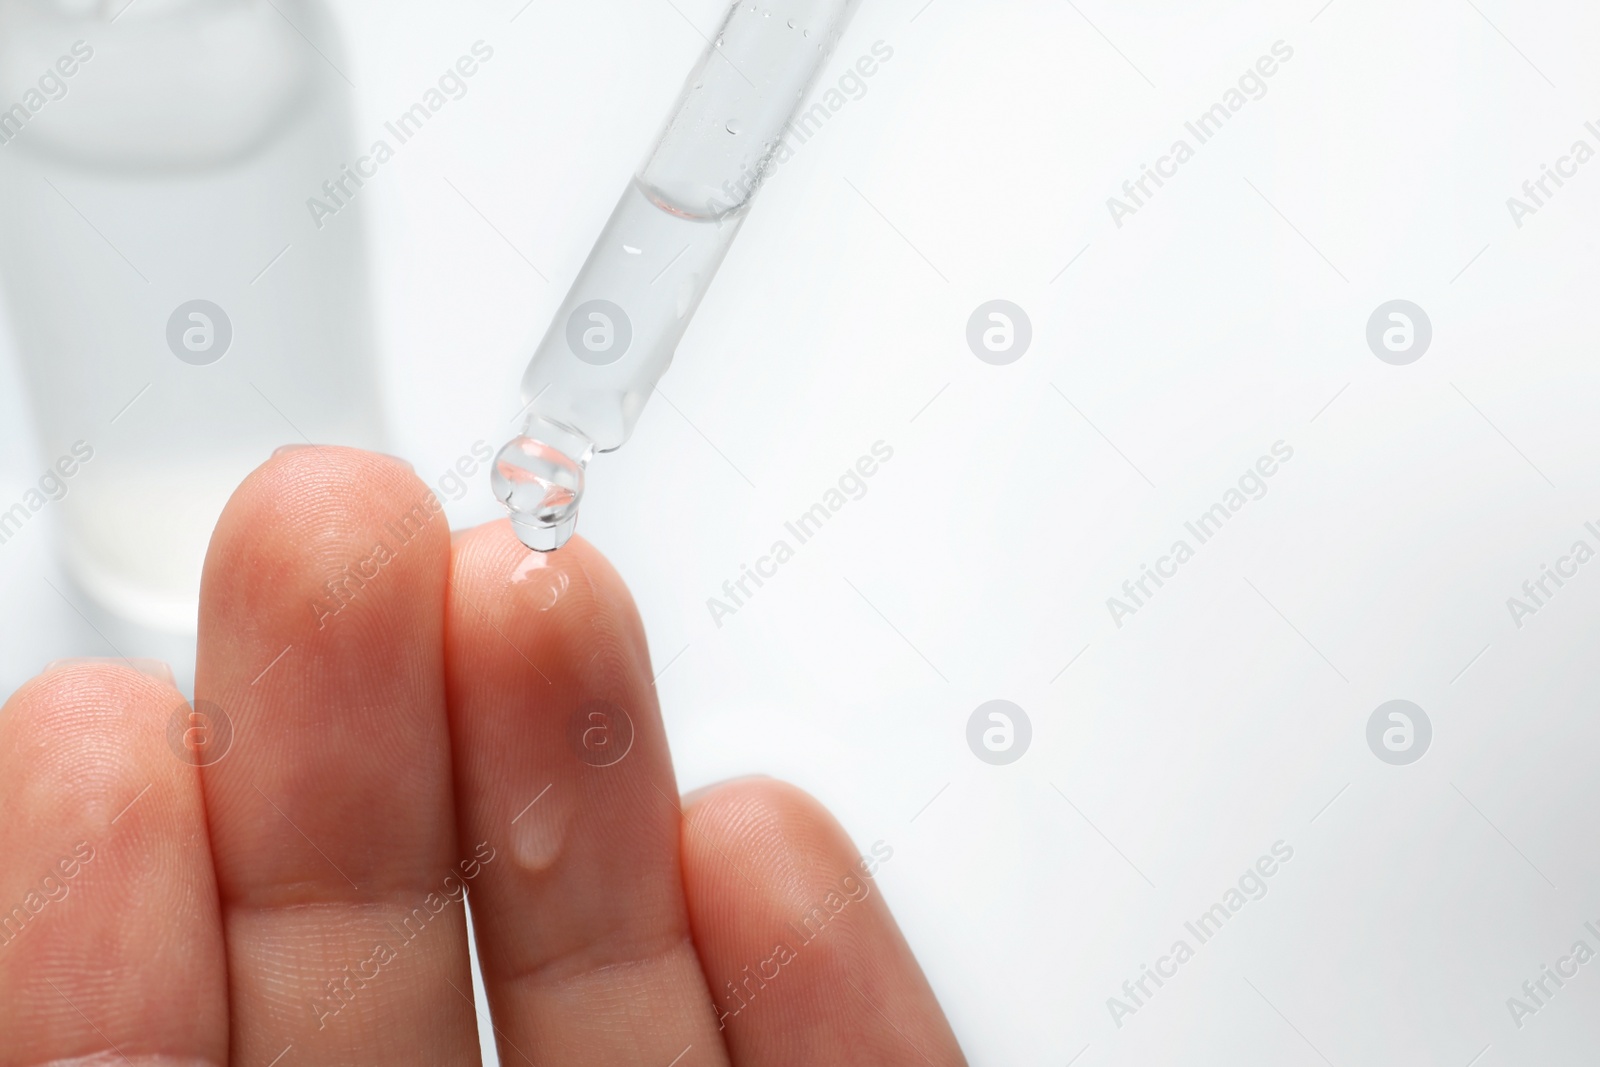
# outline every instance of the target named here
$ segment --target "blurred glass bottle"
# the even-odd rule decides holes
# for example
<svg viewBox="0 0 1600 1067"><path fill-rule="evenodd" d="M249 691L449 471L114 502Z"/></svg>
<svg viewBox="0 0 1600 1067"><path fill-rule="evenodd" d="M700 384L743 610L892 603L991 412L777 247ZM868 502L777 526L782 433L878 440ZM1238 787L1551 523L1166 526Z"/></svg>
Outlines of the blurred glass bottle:
<svg viewBox="0 0 1600 1067"><path fill-rule="evenodd" d="M0 0L0 271L46 462L90 450L56 505L64 564L75 580L104 606L130 621L168 631L193 631L202 561L212 528L231 491L278 445L307 441L381 447L383 433L368 296L367 249L358 210L314 220L306 205L355 158L350 94L322 0Z"/></svg>

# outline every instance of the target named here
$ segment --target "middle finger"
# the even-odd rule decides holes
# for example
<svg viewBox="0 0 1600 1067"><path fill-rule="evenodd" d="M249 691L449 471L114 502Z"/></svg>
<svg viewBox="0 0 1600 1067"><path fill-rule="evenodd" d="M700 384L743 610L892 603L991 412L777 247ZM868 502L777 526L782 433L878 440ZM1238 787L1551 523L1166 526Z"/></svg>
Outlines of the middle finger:
<svg viewBox="0 0 1600 1067"><path fill-rule="evenodd" d="M454 822L443 674L443 617L449 546L446 520L429 490L399 462L349 449L305 448L277 456L249 478L228 503L207 554L202 593L196 696L217 706L234 731L231 750L202 773L227 945L232 1015L232 1061L241 1064L477 1064L478 1055Z"/></svg>

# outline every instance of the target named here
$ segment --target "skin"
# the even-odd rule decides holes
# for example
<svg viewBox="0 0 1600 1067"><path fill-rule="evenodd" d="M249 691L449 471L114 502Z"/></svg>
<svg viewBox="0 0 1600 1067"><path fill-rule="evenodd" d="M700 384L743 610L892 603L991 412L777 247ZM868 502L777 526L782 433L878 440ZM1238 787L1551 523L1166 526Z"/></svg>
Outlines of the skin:
<svg viewBox="0 0 1600 1067"><path fill-rule="evenodd" d="M502 522L451 536L426 487L401 461L321 446L278 454L239 488L219 521L204 568L194 711L159 669L115 660L58 665L22 687L0 711L0 1054L0 1067L478 1064L477 1013L492 1015L501 1063L660 1067L965 1064L954 1036L857 849L827 812L800 790L765 778L740 779L680 799L659 714L645 635L624 583L600 554L580 539L552 556L529 555ZM488 1002L474 1005L462 896L470 895Z"/></svg>

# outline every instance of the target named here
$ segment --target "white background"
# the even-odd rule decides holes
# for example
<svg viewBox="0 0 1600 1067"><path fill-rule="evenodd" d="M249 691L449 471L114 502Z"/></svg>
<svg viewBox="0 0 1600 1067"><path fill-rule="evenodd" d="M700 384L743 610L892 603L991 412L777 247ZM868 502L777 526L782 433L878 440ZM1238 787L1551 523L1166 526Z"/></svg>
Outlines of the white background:
<svg viewBox="0 0 1600 1067"><path fill-rule="evenodd" d="M1600 118L1600 12L1578 3L1445 0L1174 4L865 0L827 78L883 40L895 56L768 184L628 448L594 462L581 528L628 577L646 621L683 788L758 770L797 782L829 804L863 847L881 838L895 849L879 880L974 1064L1572 1064L1593 1062L1600 1026L1600 963L1590 964L1519 1030L1505 1002L1600 920L1595 707L1600 565L1586 567L1519 629L1505 603L1600 518L1594 319L1600 162L1585 169L1518 229L1505 201ZM339 2L360 141L370 138L481 38L497 57L363 193L377 267L376 310L395 449L432 482L475 443L509 437L523 344L545 326L722 10L717 0L372 4ZM55 656L110 654L103 641L48 587L50 526L37 522L0 551L0 680L8 690ZM1116 627L1104 603L1280 439L1295 456L1138 614ZM716 627L705 603L881 439L895 457L748 605ZM1280 39L1294 56L1146 207L1116 227L1105 204ZM1106 1000L1159 956L1277 840L1294 858L1136 1014L1114 1025ZM1368 715L1394 697L1416 701L1435 727L1428 755L1406 768L1380 763L1364 740ZM1371 311L1396 297L1416 301L1433 320L1432 348L1409 367L1380 363L1364 342ZM966 747L967 716L995 697L1016 701L1032 719L1032 748L1011 766L986 766ZM995 297L1028 311L1033 347L1009 367L980 363L964 340L968 315ZM0 386L1 499L15 499L42 470L12 366ZM458 527L497 515L483 474L449 513Z"/></svg>

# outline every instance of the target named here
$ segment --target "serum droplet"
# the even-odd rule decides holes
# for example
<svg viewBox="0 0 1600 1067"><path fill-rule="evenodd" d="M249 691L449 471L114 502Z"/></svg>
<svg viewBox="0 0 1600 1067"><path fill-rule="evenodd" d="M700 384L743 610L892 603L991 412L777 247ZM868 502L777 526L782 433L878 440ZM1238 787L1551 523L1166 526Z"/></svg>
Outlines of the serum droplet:
<svg viewBox="0 0 1600 1067"><path fill-rule="evenodd" d="M491 470L491 483L496 496L510 510L514 530L526 546L539 551L551 551L564 545L575 529L578 507L584 488L584 465L543 442L519 435L501 449Z"/></svg>

